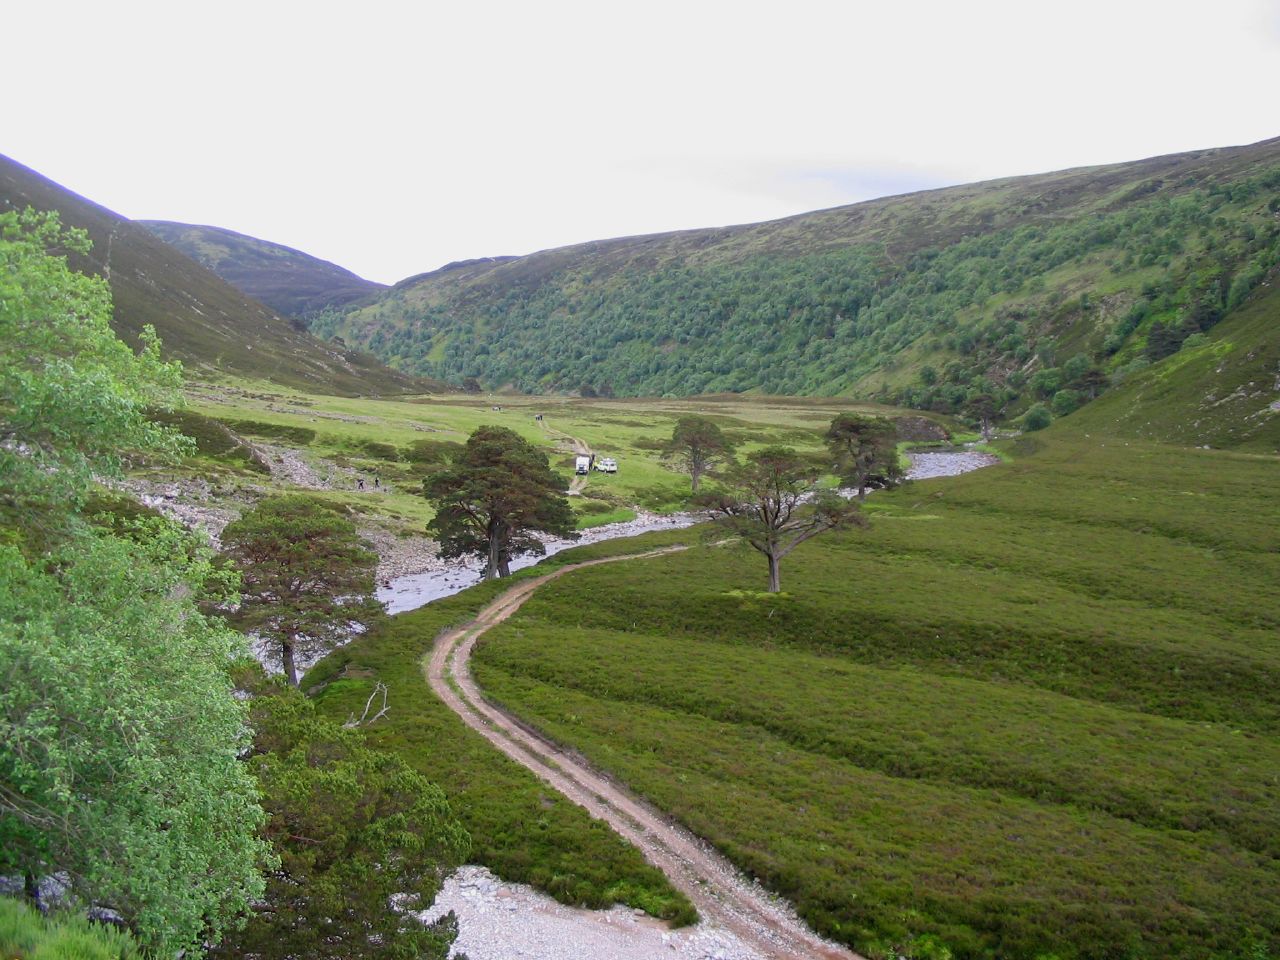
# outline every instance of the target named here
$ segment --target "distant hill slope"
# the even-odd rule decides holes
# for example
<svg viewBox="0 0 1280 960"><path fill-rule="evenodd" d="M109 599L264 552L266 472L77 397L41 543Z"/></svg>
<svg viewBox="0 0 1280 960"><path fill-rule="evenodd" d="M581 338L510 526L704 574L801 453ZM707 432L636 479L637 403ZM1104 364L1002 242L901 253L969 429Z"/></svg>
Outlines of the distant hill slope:
<svg viewBox="0 0 1280 960"><path fill-rule="evenodd" d="M329 307L342 307L368 298L386 289L386 285L363 279L350 271L292 248L217 227L151 220L136 221L209 269L242 292L288 317L303 318Z"/></svg>
<svg viewBox="0 0 1280 960"><path fill-rule="evenodd" d="M863 396L956 414L986 394L1008 418L1040 400L1064 414L1147 362L1159 360L1239 306L1280 256L1280 138L1249 146L1206 150L1133 162L1002 180L893 197L758 224L608 240L546 251L511 260L471 262L399 283L372 303L319 317L312 330L366 347L399 368L458 381L472 375L491 388L508 385L531 391L590 390L637 396L737 391Z"/></svg>
<svg viewBox="0 0 1280 960"><path fill-rule="evenodd" d="M0 156L0 210L31 208L58 211L66 224L85 229L94 243L90 256L71 258L75 268L107 277L113 292L115 330L132 344L145 324L152 324L161 336L164 355L181 359L195 375L233 375L268 380L284 385L340 394L383 394L422 391L427 387L416 377L389 369L372 356L322 343L293 323L248 297L141 226L79 196L9 158Z"/></svg>
<svg viewBox="0 0 1280 960"><path fill-rule="evenodd" d="M1151 439L1191 446L1203 445L1280 454L1280 271L1272 271L1252 297L1205 336L1183 346L1179 352L1154 365L1135 372L1122 386L1080 409L1066 421L1077 431Z"/></svg>

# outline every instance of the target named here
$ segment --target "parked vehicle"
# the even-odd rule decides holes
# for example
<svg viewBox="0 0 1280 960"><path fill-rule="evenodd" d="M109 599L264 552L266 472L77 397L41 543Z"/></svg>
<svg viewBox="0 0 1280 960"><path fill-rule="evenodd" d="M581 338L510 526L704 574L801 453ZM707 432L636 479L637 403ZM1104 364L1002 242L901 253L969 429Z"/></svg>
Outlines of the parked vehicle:
<svg viewBox="0 0 1280 960"><path fill-rule="evenodd" d="M590 469L591 457L584 455L580 455L576 457L575 466L575 473L578 475L587 475Z"/></svg>
<svg viewBox="0 0 1280 960"><path fill-rule="evenodd" d="M617 461L612 458L602 458L597 461L595 466L598 471L609 473L616 473L618 469Z"/></svg>

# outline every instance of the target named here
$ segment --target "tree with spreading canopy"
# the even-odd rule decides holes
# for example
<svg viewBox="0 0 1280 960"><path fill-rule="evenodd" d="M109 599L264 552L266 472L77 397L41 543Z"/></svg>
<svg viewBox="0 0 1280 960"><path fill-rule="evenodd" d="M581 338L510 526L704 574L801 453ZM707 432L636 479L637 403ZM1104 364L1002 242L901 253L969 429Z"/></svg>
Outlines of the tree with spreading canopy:
<svg viewBox="0 0 1280 960"><path fill-rule="evenodd" d="M833 419L824 437L825 442L835 463L835 468L843 484L856 490L859 501L863 501L870 480L877 475L885 485L891 486L903 477L897 454L897 430L887 418L842 412Z"/></svg>
<svg viewBox="0 0 1280 960"><path fill-rule="evenodd" d="M789 448L771 447L747 455L744 462L732 465L722 473L723 489L700 495L698 503L718 526L738 537L766 557L768 565L768 592L780 591L780 565L782 560L802 543L826 531L843 527L867 525L858 505L818 486L822 470L820 465Z"/></svg>
<svg viewBox="0 0 1280 960"><path fill-rule="evenodd" d="M89 507L96 477L118 474L125 453L164 460L190 449L174 431L148 421L145 410L180 403L181 369L160 359L154 334L144 332L141 353L132 352L110 329L111 301L105 280L74 273L54 250L85 252L89 243L82 232L62 228L56 214L0 213L0 677L0 874L24 874L29 894L38 895L38 877L57 874L70 884L60 908L75 909L94 904L117 911L148 950L170 956L218 938L262 891L261 869L271 858L257 832L264 819L253 778L238 757L248 740L245 706L235 698L228 667L246 653L243 637L200 612L198 600L228 598L235 585L212 564L211 553L175 525L158 517L97 517Z"/></svg>
<svg viewBox="0 0 1280 960"><path fill-rule="evenodd" d="M999 414L1000 407L996 399L991 394L983 392L970 396L966 402L966 409L970 417L977 422L981 434L984 441L990 441L992 434L993 422Z"/></svg>
<svg viewBox="0 0 1280 960"><path fill-rule="evenodd" d="M535 533L576 539L574 514L565 496L569 483L550 468L546 453L506 427L482 426L475 431L448 468L426 479L424 493L437 512L426 528L439 541L439 555L447 560L476 555L484 559L484 579L510 575L510 561L521 554L543 555L545 546Z"/></svg>
<svg viewBox="0 0 1280 960"><path fill-rule="evenodd" d="M675 425L672 437L665 447L664 456L678 466L681 471L690 474L692 493L697 494L701 478L716 467L732 459L734 446L724 435L717 424L704 417L693 415L681 416Z"/></svg>
<svg viewBox="0 0 1280 960"><path fill-rule="evenodd" d="M290 684L298 686L297 660L318 657L376 619L383 609L375 594L376 554L371 552L352 522L327 503L307 495L297 494L268 498L224 529L222 537L225 553L236 563L242 574L241 603L233 618L239 625L270 643L271 655L278 660Z"/></svg>

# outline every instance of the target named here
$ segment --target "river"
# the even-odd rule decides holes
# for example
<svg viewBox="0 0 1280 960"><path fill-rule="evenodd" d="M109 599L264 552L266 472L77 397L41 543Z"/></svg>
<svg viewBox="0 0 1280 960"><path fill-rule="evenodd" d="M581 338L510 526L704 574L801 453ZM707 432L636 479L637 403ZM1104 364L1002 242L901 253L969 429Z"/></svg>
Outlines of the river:
<svg viewBox="0 0 1280 960"><path fill-rule="evenodd" d="M481 581L479 560L455 562L444 568L396 577L377 590L377 598L385 604L388 615L416 609L428 603L459 592ZM699 513L684 513L662 515L641 512L635 520L600 526L584 530L577 541L549 538L545 542L547 557L568 548L657 531L688 527L704 519ZM911 465L906 478L913 480L952 476L972 471L998 462L998 458L983 452L961 448L908 450ZM535 556L522 556L512 561L512 570L530 566L543 558Z"/></svg>

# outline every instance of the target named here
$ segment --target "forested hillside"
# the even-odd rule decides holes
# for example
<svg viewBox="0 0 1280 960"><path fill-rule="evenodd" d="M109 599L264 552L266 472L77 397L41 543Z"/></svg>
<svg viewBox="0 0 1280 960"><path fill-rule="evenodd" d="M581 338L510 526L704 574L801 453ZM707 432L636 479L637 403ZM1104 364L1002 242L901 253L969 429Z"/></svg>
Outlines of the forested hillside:
<svg viewBox="0 0 1280 960"><path fill-rule="evenodd" d="M246 294L289 317L306 317L329 307L342 307L368 298L385 289L385 285L364 279L340 266L286 246L250 237L224 228L154 220L139 223Z"/></svg>
<svg viewBox="0 0 1280 960"><path fill-rule="evenodd" d="M109 282L114 307L111 324L118 335L135 345L144 326L151 324L159 334L164 356L180 360L196 374L215 377L232 375L343 394L402 393L427 389L414 377L390 369L371 356L316 340L303 328L247 296L140 225L75 194L9 158L0 156L0 213L27 209L58 212L64 224L87 231L93 247L84 253L72 252L70 262L74 269L101 276Z"/></svg>
<svg viewBox="0 0 1280 960"><path fill-rule="evenodd" d="M368 306L322 314L312 330L367 348L399 368L459 382L470 376L489 387L627 395L687 394L753 390L781 394L837 394L872 397L945 412L961 412L984 395L1007 417L1039 401L1064 415L1146 365L1191 344L1243 301L1280 258L1280 139L1263 143L911 194L755 225L611 240L542 252L508 261L468 263L402 282Z"/></svg>

